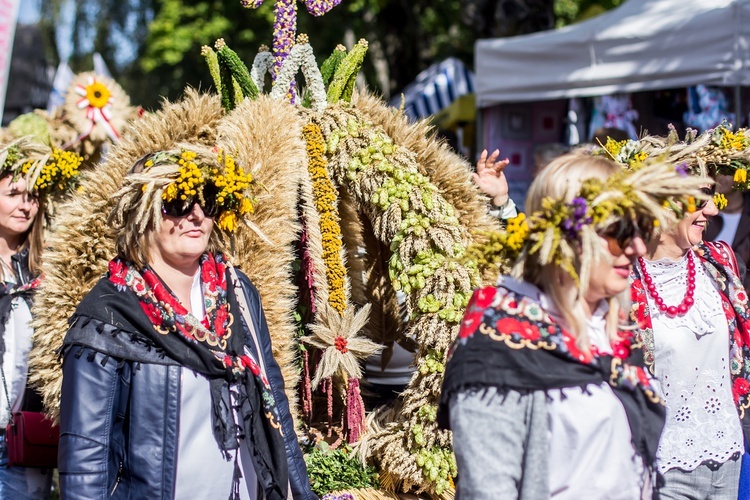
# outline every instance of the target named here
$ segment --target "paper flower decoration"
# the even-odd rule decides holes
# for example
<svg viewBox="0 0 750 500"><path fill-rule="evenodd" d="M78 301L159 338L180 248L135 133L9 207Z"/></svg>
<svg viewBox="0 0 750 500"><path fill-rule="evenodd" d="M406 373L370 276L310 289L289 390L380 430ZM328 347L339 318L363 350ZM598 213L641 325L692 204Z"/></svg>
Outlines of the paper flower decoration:
<svg viewBox="0 0 750 500"><path fill-rule="evenodd" d="M71 122L78 135L70 145L88 138L94 141L118 140L121 132L131 114L129 98L118 84L109 78L89 72L76 75L67 94L64 109L65 118Z"/></svg>

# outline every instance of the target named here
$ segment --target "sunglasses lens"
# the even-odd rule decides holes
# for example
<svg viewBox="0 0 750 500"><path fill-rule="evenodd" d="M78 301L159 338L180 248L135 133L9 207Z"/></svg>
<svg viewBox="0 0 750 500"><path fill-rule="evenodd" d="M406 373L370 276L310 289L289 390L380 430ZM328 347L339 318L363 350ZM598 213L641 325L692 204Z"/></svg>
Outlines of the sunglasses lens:
<svg viewBox="0 0 750 500"><path fill-rule="evenodd" d="M700 192L705 195L709 197L709 199L699 200L696 205L697 209L701 209L705 207L710 199L712 199L716 191L716 187L715 186L700 188Z"/></svg>
<svg viewBox="0 0 750 500"><path fill-rule="evenodd" d="M620 219L618 222L614 223L607 228L605 230L602 234L605 238L615 240L622 249L628 246L636 234L636 230L633 224L624 219Z"/></svg>
<svg viewBox="0 0 750 500"><path fill-rule="evenodd" d="M220 208L217 202L218 189L215 185L211 184L207 184L204 188L203 193L204 200L204 204L202 207L205 216L213 218L219 214Z"/></svg>
<svg viewBox="0 0 750 500"><path fill-rule="evenodd" d="M188 214L192 209L195 203L196 202L192 199L184 201L178 200L163 203L162 208L163 214L174 217L182 217Z"/></svg>

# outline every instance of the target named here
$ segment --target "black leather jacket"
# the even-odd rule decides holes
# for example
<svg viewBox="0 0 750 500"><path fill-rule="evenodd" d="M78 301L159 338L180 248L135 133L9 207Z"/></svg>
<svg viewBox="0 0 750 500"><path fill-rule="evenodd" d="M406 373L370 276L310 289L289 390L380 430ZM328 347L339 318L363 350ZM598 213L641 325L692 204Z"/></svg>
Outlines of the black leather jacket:
<svg viewBox="0 0 750 500"><path fill-rule="evenodd" d="M131 341L128 333L117 329L112 325L94 320L85 321L74 315L64 343L63 378L60 421L61 434L59 445L59 479L62 499L78 499L133 498L170 499L174 497L175 488L181 384L180 365L144 346ZM246 276L237 271L258 335L270 382L282 420L292 496L296 499L317 499L310 489L308 476L291 417L280 370L272 355L271 342L258 291ZM247 343L254 352L252 341Z"/></svg>

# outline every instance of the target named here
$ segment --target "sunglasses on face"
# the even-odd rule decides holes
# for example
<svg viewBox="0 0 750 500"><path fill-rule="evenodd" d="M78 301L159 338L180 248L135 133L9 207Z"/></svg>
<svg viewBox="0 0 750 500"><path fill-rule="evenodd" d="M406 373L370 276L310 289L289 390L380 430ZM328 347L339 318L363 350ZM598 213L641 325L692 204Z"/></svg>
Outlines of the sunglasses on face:
<svg viewBox="0 0 750 500"><path fill-rule="evenodd" d="M655 233L653 221L647 218L643 217L635 221L623 218L609 226L598 234L606 240L607 240L610 252L615 256L623 255L624 251L632 242L635 237L641 237L646 244L652 239Z"/></svg>
<svg viewBox="0 0 750 500"><path fill-rule="evenodd" d="M712 200L714 195L716 191L716 186L714 185L710 187L704 187L699 189L700 192L708 197L708 199L702 200L698 200L696 203L696 209L699 210L703 209L708 203L708 201Z"/></svg>
<svg viewBox="0 0 750 500"><path fill-rule="evenodd" d="M209 184L203 188L203 196L205 202L201 203L198 197L194 196L185 200L174 200L162 203L162 214L174 217L184 217L191 213L196 204L200 205L203 212L206 217L214 218L219 214L220 208L216 200L216 196L219 190L214 186Z"/></svg>

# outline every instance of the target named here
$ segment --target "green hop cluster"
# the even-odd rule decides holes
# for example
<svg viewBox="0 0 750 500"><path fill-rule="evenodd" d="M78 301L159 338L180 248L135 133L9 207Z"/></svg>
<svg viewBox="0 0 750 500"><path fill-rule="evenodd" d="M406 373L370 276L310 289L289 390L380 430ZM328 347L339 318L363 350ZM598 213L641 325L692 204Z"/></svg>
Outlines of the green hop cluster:
<svg viewBox="0 0 750 500"><path fill-rule="evenodd" d="M444 356L434 349L430 349L420 365L419 370L422 375L426 375L429 373L443 373L445 369L445 365L443 361ZM430 405L421 407L419 411L420 417L422 416L422 411L430 407ZM430 421L434 421L435 417L429 419ZM436 407L433 407L436 412Z"/></svg>
<svg viewBox="0 0 750 500"><path fill-rule="evenodd" d="M416 457L417 465L421 467L425 476L431 481L435 482L435 491L439 495L451 486L451 478L457 476L457 469L455 457L450 449L436 446L430 449L422 448L417 452Z"/></svg>

